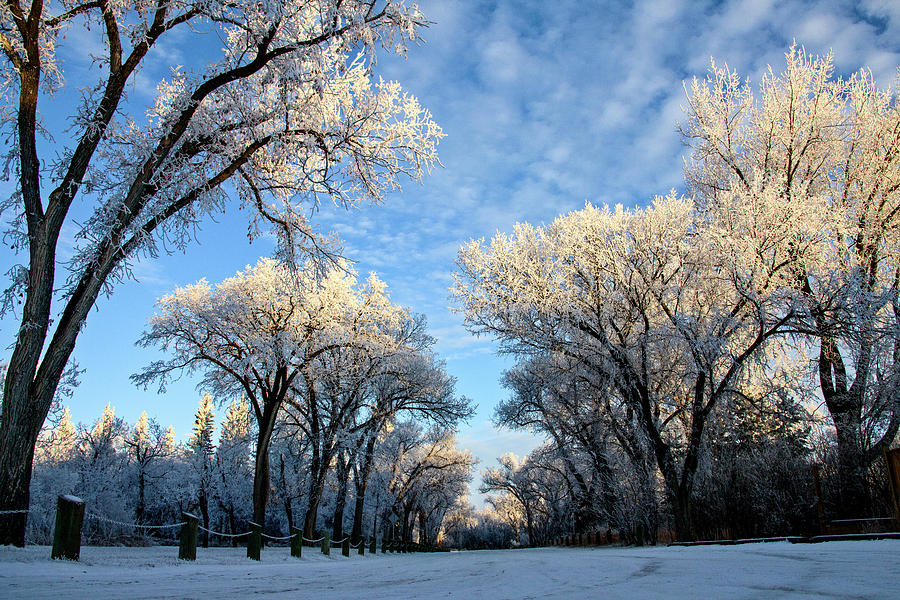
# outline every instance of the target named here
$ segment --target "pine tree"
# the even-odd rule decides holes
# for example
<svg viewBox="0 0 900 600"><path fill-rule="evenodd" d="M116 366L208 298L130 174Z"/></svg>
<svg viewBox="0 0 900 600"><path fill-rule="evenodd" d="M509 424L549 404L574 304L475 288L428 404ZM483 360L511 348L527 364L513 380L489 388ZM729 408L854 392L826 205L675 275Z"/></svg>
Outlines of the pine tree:
<svg viewBox="0 0 900 600"><path fill-rule="evenodd" d="M54 464L60 463L70 459L76 446L77 436L75 427L72 422L70 412L68 407L64 407L62 415L58 424L51 432L46 445L46 454L45 459Z"/></svg>
<svg viewBox="0 0 900 600"><path fill-rule="evenodd" d="M196 452L209 456L213 454L214 409L213 404L213 398L209 393L205 393L200 402L197 410L191 436L188 441L188 446Z"/></svg>
<svg viewBox="0 0 900 600"><path fill-rule="evenodd" d="M251 492L249 484L253 476L250 463L251 451L251 424L249 403L243 395L239 399L231 400L222 423L220 437L215 457L217 472L216 483L219 508L225 514L229 531L233 533L237 531L237 521L240 507L249 505Z"/></svg>
<svg viewBox="0 0 900 600"><path fill-rule="evenodd" d="M194 426L188 442L188 447L191 452L191 462L198 477L198 488L197 499L203 522L204 529L209 529L209 498L212 485L214 445L213 446L214 416L213 398L209 393L205 393L200 402L195 417ZM209 534L204 530L202 543L203 547L208 547L209 541Z"/></svg>

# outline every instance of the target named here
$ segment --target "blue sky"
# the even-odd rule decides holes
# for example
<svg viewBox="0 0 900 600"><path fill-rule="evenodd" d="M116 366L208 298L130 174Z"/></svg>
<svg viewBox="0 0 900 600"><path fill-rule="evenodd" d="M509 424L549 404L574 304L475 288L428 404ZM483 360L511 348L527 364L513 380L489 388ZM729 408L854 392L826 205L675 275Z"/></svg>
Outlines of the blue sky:
<svg viewBox="0 0 900 600"><path fill-rule="evenodd" d="M616 2L507 0L494 2L424 0L419 7L434 24L422 33L425 43L410 48L406 59L381 54L377 68L384 78L398 80L430 110L447 135L438 149L444 164L420 185L410 183L383 204L349 212L325 206L312 218L324 231L334 230L344 239L346 252L362 274L374 270L389 284L393 300L426 315L449 372L458 379L458 390L479 405L474 419L459 432L459 445L470 448L488 467L506 450L524 454L536 443L528 434L495 429L490 422L495 404L506 394L497 381L510 360L497 356L491 339L472 337L450 310L449 289L457 248L470 238L489 237L521 220L540 224L590 202L638 206L682 184L682 145L674 126L682 117L683 81L704 76L711 56L757 83L769 64L780 71L784 53L794 40L816 54L833 50L838 73L849 73L868 65L882 88L892 85L900 59L900 3L893 0L796 2L709 2L690 0ZM131 423L144 410L164 424L173 424L181 439L188 433L200 394L189 379L170 386L166 395L136 389L127 377L159 355L133 346L160 295L203 277L216 283L273 250L265 239L249 245L245 217L236 210L204 226L188 252L136 264L135 279L122 285L91 314L74 356L85 371L74 397L67 402L76 421L93 421L108 401ZM162 46L131 92L136 101L151 94L155 77L166 72L163 60L182 65L191 59L189 39L185 36ZM71 88L78 86L77 70L88 68L85 48L101 52L99 29L71 31L63 50ZM0 332L10 344L17 323L7 316ZM63 118L64 105L43 108L49 122ZM16 260L6 250L0 257L3 272Z"/></svg>

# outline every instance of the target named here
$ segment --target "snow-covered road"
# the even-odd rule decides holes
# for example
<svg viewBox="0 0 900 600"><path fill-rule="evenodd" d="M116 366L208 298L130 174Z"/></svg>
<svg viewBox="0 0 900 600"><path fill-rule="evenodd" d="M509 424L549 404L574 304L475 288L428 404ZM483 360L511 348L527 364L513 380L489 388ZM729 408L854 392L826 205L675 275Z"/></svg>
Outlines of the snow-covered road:
<svg viewBox="0 0 900 600"><path fill-rule="evenodd" d="M261 595L267 598L357 598L365 600L420 598L469 598L477 600L532 598L664 598L668 600L711 598L900 598L900 541L888 540L798 545L783 543L666 548L560 548L427 554L327 557L306 549L302 560L291 559L286 548L265 549L260 564L244 558L244 548L199 549L196 563L177 561L177 548L82 548L82 562L50 561L48 547L33 546L23 549L0 547L0 598L54 599L73 598L167 598L242 599Z"/></svg>

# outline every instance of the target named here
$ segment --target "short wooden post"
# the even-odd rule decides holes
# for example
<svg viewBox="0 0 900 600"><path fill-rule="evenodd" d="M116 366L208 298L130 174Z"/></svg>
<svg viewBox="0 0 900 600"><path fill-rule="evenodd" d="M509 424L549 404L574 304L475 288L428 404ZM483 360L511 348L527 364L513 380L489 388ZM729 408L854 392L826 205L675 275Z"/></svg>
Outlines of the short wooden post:
<svg viewBox="0 0 900 600"><path fill-rule="evenodd" d="M359 545L358 554L362 556L363 555L365 555L367 540L364 536L358 540Z"/></svg>
<svg viewBox="0 0 900 600"><path fill-rule="evenodd" d="M342 542L341 548L341 552L344 557L349 557L350 553L350 539L347 535Z"/></svg>
<svg viewBox="0 0 900 600"><path fill-rule="evenodd" d="M294 557L301 558L302 554L303 538L302 531L296 527L292 526L290 529L292 537L290 541L291 545L291 556Z"/></svg>
<svg viewBox="0 0 900 600"><path fill-rule="evenodd" d="M253 522L249 522L250 531L247 544L247 557L253 560L259 561L262 542L262 525Z"/></svg>
<svg viewBox="0 0 900 600"><path fill-rule="evenodd" d="M374 554L373 555L377 554L377 540L375 535L373 535L370 542L370 554Z"/></svg>
<svg viewBox="0 0 900 600"><path fill-rule="evenodd" d="M78 561L80 556L81 531L83 522L85 505L83 500L77 497L68 495L58 495L57 509L51 554L51 559L65 559Z"/></svg>
<svg viewBox="0 0 900 600"><path fill-rule="evenodd" d="M196 553L198 536L199 518L191 513L181 512L182 523L179 540L179 560L196 560Z"/></svg>
<svg viewBox="0 0 900 600"><path fill-rule="evenodd" d="M326 556L330 555L331 543L330 532L326 531L322 534L321 550L322 554L326 555Z"/></svg>

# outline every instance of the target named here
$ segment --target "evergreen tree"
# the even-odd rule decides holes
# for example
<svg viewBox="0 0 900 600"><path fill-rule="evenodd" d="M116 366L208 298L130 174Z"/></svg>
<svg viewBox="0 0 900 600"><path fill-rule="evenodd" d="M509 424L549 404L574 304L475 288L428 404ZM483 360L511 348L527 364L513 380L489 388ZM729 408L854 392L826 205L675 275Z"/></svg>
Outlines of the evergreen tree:
<svg viewBox="0 0 900 600"><path fill-rule="evenodd" d="M251 442L252 436L249 404L243 395L238 399L232 400L227 409L221 428L219 443L215 453L216 473L216 494L218 505L226 520L226 529L232 533L236 532L238 519L243 517L250 504L251 491L250 486L253 474L251 463Z"/></svg>
<svg viewBox="0 0 900 600"><path fill-rule="evenodd" d="M41 458L52 464L55 464L69 460L71 458L77 443L77 434L75 426L72 422L70 413L68 407L64 407L62 415L59 422L55 428L51 431L43 448L43 455Z"/></svg>
<svg viewBox="0 0 900 600"><path fill-rule="evenodd" d="M194 469L198 481L197 500L205 529L209 529L209 499L212 486L214 447L213 443L214 423L214 415L213 398L209 393L205 393L200 402L195 417L193 429L187 445L190 453L190 462ZM209 541L209 534L204 530L202 540L203 547L208 547Z"/></svg>

